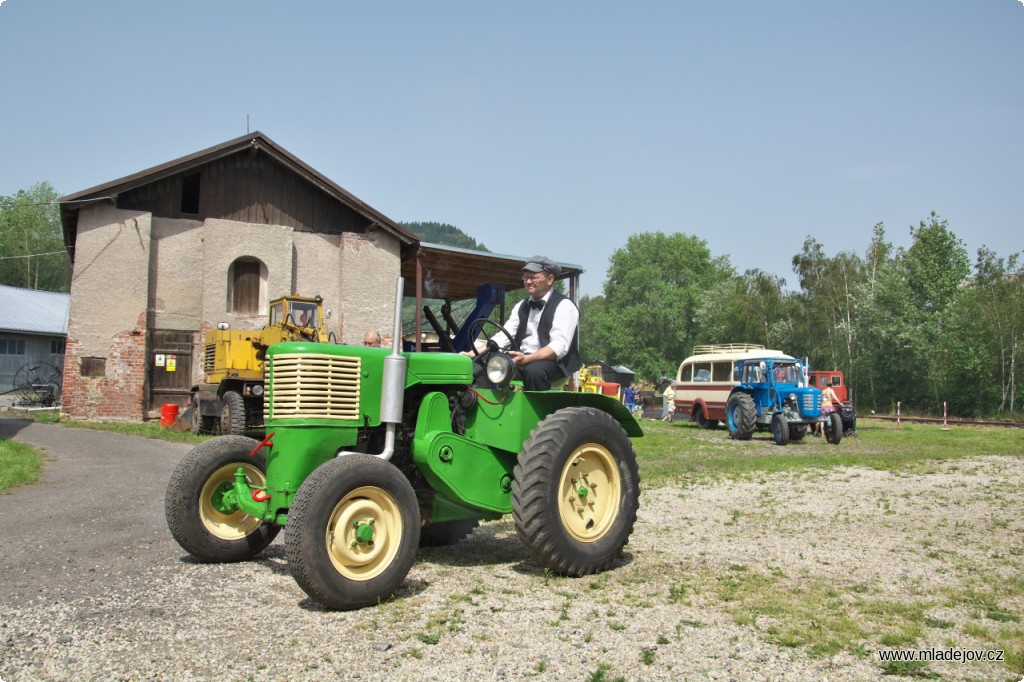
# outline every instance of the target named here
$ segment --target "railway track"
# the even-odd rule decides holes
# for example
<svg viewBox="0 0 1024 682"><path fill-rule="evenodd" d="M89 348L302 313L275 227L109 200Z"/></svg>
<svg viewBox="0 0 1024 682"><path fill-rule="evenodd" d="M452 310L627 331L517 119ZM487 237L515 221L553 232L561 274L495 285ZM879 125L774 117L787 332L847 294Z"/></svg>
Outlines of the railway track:
<svg viewBox="0 0 1024 682"><path fill-rule="evenodd" d="M934 424L943 424L944 418L911 416L902 416L898 417L886 415L864 414L858 413L857 417L858 421L868 420L907 423ZM960 426L979 426L1013 428L1024 428L1024 422L1018 421L959 419L948 419L944 420L949 427Z"/></svg>

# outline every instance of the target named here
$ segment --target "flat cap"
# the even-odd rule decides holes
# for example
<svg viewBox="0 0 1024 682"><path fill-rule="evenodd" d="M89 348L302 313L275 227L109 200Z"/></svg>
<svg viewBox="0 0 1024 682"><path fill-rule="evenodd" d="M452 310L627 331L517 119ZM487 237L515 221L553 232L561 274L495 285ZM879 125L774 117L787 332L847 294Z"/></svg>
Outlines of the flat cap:
<svg viewBox="0 0 1024 682"><path fill-rule="evenodd" d="M546 257L537 255L530 258L525 264L522 269L531 272L545 272L557 276L561 274L561 268L557 263Z"/></svg>

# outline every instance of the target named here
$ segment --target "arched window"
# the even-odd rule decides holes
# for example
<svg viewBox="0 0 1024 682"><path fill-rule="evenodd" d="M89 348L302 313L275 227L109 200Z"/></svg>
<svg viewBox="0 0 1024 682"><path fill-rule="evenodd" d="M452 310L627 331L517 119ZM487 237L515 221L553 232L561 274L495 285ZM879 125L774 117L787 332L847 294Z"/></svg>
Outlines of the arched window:
<svg viewBox="0 0 1024 682"><path fill-rule="evenodd" d="M228 296L229 310L234 313L245 314L260 314L266 311L267 303L267 268L260 260L250 257L242 257L235 260L229 268L228 279Z"/></svg>

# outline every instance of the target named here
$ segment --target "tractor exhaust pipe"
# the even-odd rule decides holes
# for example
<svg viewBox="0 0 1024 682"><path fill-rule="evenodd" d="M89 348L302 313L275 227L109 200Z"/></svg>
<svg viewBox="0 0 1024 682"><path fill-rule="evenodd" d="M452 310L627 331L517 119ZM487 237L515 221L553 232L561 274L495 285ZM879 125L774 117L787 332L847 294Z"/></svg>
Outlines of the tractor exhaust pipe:
<svg viewBox="0 0 1024 682"><path fill-rule="evenodd" d="M402 421L404 402L404 393L407 359L400 354L402 341L401 315L402 311L402 297L404 289L404 278L398 276L396 284L395 306L392 339L392 352L384 360L382 376L380 414L385 427L385 441L383 451L375 457L388 461L394 455L396 431ZM356 454L366 454L350 451L340 451L337 456Z"/></svg>

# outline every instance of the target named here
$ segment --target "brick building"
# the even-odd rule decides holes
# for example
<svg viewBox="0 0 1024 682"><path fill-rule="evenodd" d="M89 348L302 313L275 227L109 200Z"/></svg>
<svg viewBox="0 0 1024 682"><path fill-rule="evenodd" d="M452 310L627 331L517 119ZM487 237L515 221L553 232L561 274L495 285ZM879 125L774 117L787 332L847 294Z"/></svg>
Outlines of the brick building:
<svg viewBox="0 0 1024 682"><path fill-rule="evenodd" d="M201 378L200 354L204 332L225 321L235 328L259 329L266 324L269 300L285 294L321 295L334 314L327 320L328 330L341 342L358 342L366 328L388 329L393 308L394 282L402 269L403 254L418 247L416 237L258 132L62 198L61 217L73 267L63 386L63 413L70 418L135 421L156 416L162 403L186 404L189 387ZM153 362L158 355L175 362Z"/></svg>

